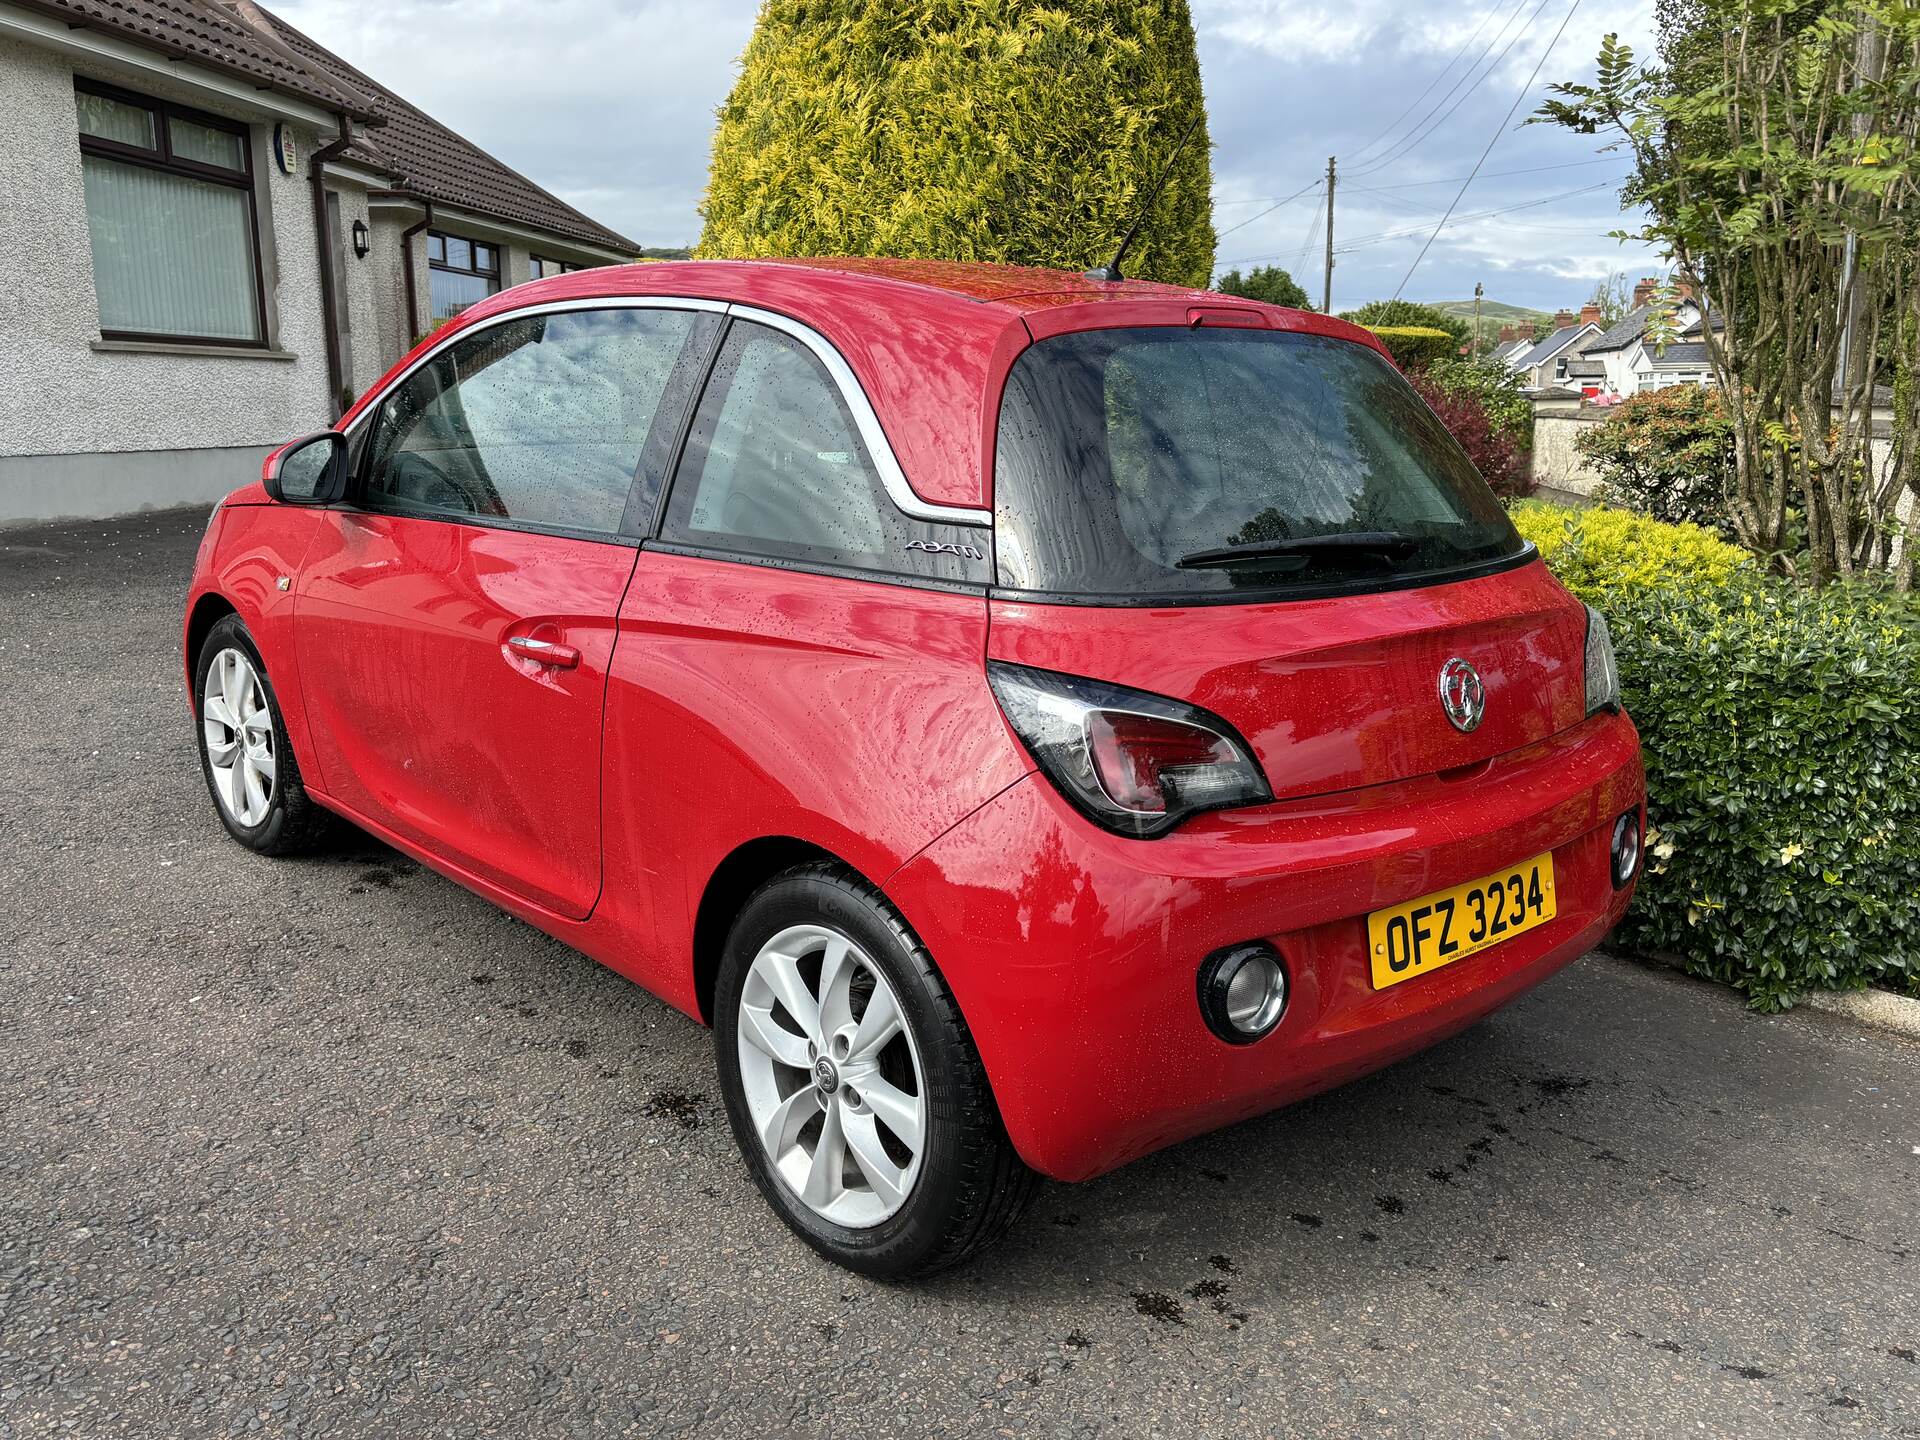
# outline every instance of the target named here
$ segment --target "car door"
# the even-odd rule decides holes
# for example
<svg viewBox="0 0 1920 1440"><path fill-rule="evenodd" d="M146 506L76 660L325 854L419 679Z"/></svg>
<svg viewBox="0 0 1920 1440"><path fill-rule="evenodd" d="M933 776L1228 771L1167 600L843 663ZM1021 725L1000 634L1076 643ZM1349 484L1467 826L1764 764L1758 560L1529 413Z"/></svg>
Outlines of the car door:
<svg viewBox="0 0 1920 1440"><path fill-rule="evenodd" d="M693 338L719 322L698 309L614 302L603 307L518 314L467 333L408 374L370 415L349 505L330 512L300 576L297 640L316 757L328 795L499 889L570 919L591 914L601 886L601 721L620 603L633 570L638 540L621 529L639 476L659 467L684 409Z"/></svg>
<svg viewBox="0 0 1920 1440"><path fill-rule="evenodd" d="M883 467L898 468L880 424L852 379L837 384L821 357L826 343L800 324L737 306L696 406L656 539L645 548L621 609L622 638L608 698L608 850L610 867L648 886L656 952L631 956L629 974L668 997L684 996L689 921L717 864L744 842L775 835L819 842L865 873L882 877L1024 771L985 682L987 534L883 481ZM699 803L680 802L696 786Z"/></svg>

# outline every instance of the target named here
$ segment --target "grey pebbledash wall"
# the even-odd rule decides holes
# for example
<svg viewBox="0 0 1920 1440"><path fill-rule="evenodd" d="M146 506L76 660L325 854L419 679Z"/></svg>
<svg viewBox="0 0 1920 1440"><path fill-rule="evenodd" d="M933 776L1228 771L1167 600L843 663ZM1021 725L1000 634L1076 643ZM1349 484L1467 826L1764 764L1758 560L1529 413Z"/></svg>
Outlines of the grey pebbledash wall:
<svg viewBox="0 0 1920 1440"><path fill-rule="evenodd" d="M211 500L257 476L260 457L293 434L328 423L327 386L315 229L303 165L316 137L295 127L303 162L296 176L282 175L269 154L272 122L144 73L116 74L111 64L87 64L87 76L250 122L271 351L224 353L138 352L101 342L73 96L74 65L52 51L0 39L0 521L122 514L136 508Z"/></svg>

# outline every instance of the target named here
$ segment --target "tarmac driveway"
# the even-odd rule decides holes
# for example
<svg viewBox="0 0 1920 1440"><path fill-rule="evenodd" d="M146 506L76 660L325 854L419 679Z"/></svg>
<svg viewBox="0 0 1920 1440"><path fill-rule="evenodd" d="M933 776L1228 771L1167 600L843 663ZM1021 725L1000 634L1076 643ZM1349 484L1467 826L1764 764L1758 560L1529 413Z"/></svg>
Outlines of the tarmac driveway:
<svg viewBox="0 0 1920 1440"><path fill-rule="evenodd" d="M643 1434L959 1435L1920 1435L1920 1048L1822 1015L1754 1016L1717 989L1597 955L1457 1040L1367 1081L1076 1187L1048 1187L1011 1240L970 1268L911 1288L876 1285L826 1266L767 1213L737 1160L714 1092L707 1034L628 984L371 841L315 862L262 862L229 843L214 818L193 757L176 653L179 605L202 517L176 513L111 524L0 532L0 1436Z"/></svg>

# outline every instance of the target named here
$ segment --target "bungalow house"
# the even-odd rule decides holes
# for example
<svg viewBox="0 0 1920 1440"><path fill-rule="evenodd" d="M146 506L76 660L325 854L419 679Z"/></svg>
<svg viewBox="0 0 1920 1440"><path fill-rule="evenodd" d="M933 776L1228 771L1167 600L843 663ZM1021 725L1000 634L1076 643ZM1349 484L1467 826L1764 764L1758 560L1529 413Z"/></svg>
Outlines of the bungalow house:
<svg viewBox="0 0 1920 1440"><path fill-rule="evenodd" d="M328 424L429 329L477 299L530 277L632 259L637 247L474 146L249 0L0 0L0 338L0 522L102 515L212 499L253 477L273 445Z"/></svg>
<svg viewBox="0 0 1920 1440"><path fill-rule="evenodd" d="M1537 390L1567 387L1569 382L1568 366L1581 357L1587 345L1601 334L1599 307L1588 305L1578 316L1563 310L1554 317L1554 328L1544 339L1507 359L1507 366L1520 375L1523 388Z"/></svg>

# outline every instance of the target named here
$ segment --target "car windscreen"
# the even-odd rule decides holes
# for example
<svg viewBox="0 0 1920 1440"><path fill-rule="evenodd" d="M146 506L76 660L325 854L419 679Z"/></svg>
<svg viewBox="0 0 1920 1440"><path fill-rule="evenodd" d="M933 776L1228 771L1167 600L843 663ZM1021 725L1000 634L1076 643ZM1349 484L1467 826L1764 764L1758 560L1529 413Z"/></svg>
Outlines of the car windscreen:
<svg viewBox="0 0 1920 1440"><path fill-rule="evenodd" d="M1042 340L1023 353L1010 372L1000 413L995 478L997 582L1006 589L1141 600L1404 583L1522 555L1526 549L1500 504L1437 418L1396 369L1368 346L1322 336L1250 329L1147 327L1076 332Z"/></svg>

